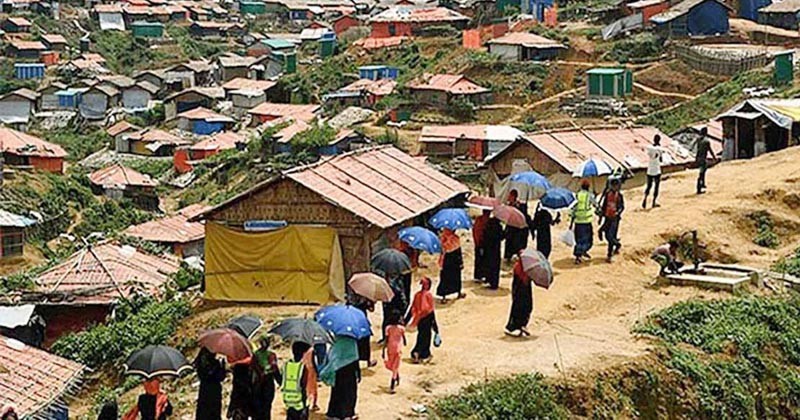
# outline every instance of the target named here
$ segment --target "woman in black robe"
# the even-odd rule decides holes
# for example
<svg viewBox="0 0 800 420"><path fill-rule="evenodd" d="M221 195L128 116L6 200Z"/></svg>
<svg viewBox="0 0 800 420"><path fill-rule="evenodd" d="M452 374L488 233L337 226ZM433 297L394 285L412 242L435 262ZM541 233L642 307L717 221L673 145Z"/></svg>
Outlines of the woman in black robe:
<svg viewBox="0 0 800 420"><path fill-rule="evenodd" d="M503 228L498 219L491 217L486 224L483 236L483 246L486 282L491 290L495 290L499 287L499 283L501 266L501 247L503 236Z"/></svg>
<svg viewBox="0 0 800 420"><path fill-rule="evenodd" d="M222 408L222 382L225 378L226 374L225 368L221 361L217 360L213 353L203 347L200 351L195 359L193 364L200 382L197 401L195 420L220 420Z"/></svg>
<svg viewBox="0 0 800 420"><path fill-rule="evenodd" d="M505 246L504 258L508 261L520 251L525 249L527 246L528 228L519 228L511 226L507 226L505 232L505 237L506 241ZM523 202L518 202L518 194L516 190L511 190L508 199L508 205L514 207L525 215L526 220L530 218L527 213L527 204Z"/></svg>
<svg viewBox="0 0 800 420"><path fill-rule="evenodd" d="M458 236L453 232L445 228L440 235L443 255L440 260L440 279L436 294L445 302L447 297L452 294L456 294L458 298L462 298L466 296L462 291L462 281L463 255Z"/></svg>
<svg viewBox="0 0 800 420"><path fill-rule="evenodd" d="M361 379L361 373L358 360L343 367L336 371L335 382L332 388L329 404L327 412L327 417L331 419L346 419L354 417L356 414L355 410L357 403L357 397L358 385Z"/></svg>
<svg viewBox="0 0 800 420"><path fill-rule="evenodd" d="M551 230L551 226L560 223L560 214L558 214L554 220L550 211L544 208L539 204L530 225L531 238L536 241L536 249L548 258L552 251Z"/></svg>
<svg viewBox="0 0 800 420"><path fill-rule="evenodd" d="M386 328L389 324L389 321L398 317L402 318L408 308L408 296L405 291L405 283L406 274L398 276L394 277L388 280L390 286L394 293L394 296L390 302L383 302L382 337L379 343L383 343L385 340L385 332ZM407 274L410 280L411 273Z"/></svg>
<svg viewBox="0 0 800 420"><path fill-rule="evenodd" d="M252 417L253 384L250 365L241 363L232 366L232 387L228 409L228 418L235 420L246 420Z"/></svg>
<svg viewBox="0 0 800 420"><path fill-rule="evenodd" d="M411 352L412 357L415 362L426 361L432 357L430 348L434 332L438 335L439 331L435 316L435 307L433 295L430 291L431 287L431 280L426 277L421 280L421 289L415 296L412 304L405 321L412 327L417 326L417 337L415 346Z"/></svg>
<svg viewBox="0 0 800 420"><path fill-rule="evenodd" d="M506 334L512 334L516 331L519 331L519 335L529 335L527 328L533 308L533 295L532 284L529 277L523 269L521 261L519 259L515 264L513 271L512 294L512 304L509 319L505 329Z"/></svg>

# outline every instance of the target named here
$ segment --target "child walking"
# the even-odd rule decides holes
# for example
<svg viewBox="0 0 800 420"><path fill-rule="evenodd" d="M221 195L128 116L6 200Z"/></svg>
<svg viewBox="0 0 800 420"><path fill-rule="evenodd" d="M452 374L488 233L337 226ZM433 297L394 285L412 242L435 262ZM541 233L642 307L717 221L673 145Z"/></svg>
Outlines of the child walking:
<svg viewBox="0 0 800 420"><path fill-rule="evenodd" d="M385 367L392 372L392 377L390 387L390 392L395 393L395 387L400 385L399 369L401 361L402 347L406 345L405 330L399 319L394 318L386 328L385 334L386 336L386 344L382 353Z"/></svg>

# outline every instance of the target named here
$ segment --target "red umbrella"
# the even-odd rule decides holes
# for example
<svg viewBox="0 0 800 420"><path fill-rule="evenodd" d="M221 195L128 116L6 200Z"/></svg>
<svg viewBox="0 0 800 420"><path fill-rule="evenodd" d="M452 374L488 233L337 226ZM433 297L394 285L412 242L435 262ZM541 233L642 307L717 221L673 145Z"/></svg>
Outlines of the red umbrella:
<svg viewBox="0 0 800 420"><path fill-rule="evenodd" d="M508 205L500 205L494 208L493 212L496 218L506 223L507 225L518 228L527 228L527 220L524 214L516 208Z"/></svg>
<svg viewBox="0 0 800 420"><path fill-rule="evenodd" d="M547 289L549 289L553 282L553 273L552 266L544 255L538 251L533 249L526 249L521 255L521 262L524 270L531 278L537 286Z"/></svg>
<svg viewBox="0 0 800 420"><path fill-rule="evenodd" d="M467 206L474 207L482 209L490 210L497 206L501 205L500 200L496 198L483 196L473 196L468 199Z"/></svg>
<svg viewBox="0 0 800 420"><path fill-rule="evenodd" d="M198 343L213 353L225 355L229 364L248 363L253 355L250 344L245 337L233 329L227 328L220 328L206 331L200 335Z"/></svg>
<svg viewBox="0 0 800 420"><path fill-rule="evenodd" d="M356 293L375 302L379 301L386 302L390 302L394 296L394 292L386 281L379 276L372 273L355 273L351 278L348 283L352 290Z"/></svg>

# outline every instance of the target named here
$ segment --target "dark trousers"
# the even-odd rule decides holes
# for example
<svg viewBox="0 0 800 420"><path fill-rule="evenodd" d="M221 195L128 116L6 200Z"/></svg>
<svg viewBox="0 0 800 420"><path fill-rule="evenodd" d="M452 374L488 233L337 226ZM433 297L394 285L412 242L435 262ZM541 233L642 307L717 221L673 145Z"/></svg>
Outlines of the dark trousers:
<svg viewBox="0 0 800 420"><path fill-rule="evenodd" d="M612 218L607 218L605 225L605 231L607 243L608 244L607 257L611 258L614 253L622 246L618 238L618 234L620 221L620 217L614 217Z"/></svg>
<svg viewBox="0 0 800 420"><path fill-rule="evenodd" d="M655 203L659 194L661 175L647 175L647 180L645 194L645 202L650 193L652 187L653 191L653 203Z"/></svg>
<svg viewBox="0 0 800 420"><path fill-rule="evenodd" d="M706 174L708 167L707 161L703 161L698 164L699 172L697 182L697 194L701 193L706 187Z"/></svg>

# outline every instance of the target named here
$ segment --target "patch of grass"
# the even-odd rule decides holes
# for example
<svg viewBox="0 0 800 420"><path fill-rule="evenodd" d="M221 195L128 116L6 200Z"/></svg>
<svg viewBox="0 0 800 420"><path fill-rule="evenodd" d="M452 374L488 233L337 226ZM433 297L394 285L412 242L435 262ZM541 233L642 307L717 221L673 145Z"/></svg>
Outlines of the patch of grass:
<svg viewBox="0 0 800 420"><path fill-rule="evenodd" d="M177 41L186 57L193 60L200 59L211 59L227 51L229 47L226 42L209 42L196 39L190 35L188 27L184 26L177 26L171 25L166 28L169 36Z"/></svg>
<svg viewBox="0 0 800 420"><path fill-rule="evenodd" d="M132 225L143 223L151 219L152 215L135 207L131 201L126 199L120 200L106 200L94 203L88 207L83 211L80 223L75 226L74 233L80 236L86 236L95 232L99 232L109 235L116 233Z"/></svg>
<svg viewBox="0 0 800 420"><path fill-rule="evenodd" d="M693 99L683 103L673 108L653 113L639 120L638 123L645 125L652 125L667 133L673 133L690 124L699 121L705 121L717 115L744 98L743 89L749 87L767 85L771 79L771 73L761 70L756 70L739 74L730 80L722 83Z"/></svg>
<svg viewBox="0 0 800 420"><path fill-rule="evenodd" d="M94 153L111 144L111 137L102 129L81 129L73 127L71 128L54 131L48 131L41 133L44 139L59 145L63 147L68 153L68 160L75 162L83 159L93 153Z"/></svg>
<svg viewBox="0 0 800 420"><path fill-rule="evenodd" d="M106 59L109 68L117 73L129 75L138 70L149 68L159 68L161 62L184 58L169 55L157 49L150 48L147 40L133 37L131 33L126 31L97 31L90 34L96 50Z"/></svg>
<svg viewBox="0 0 800 420"><path fill-rule="evenodd" d="M641 33L630 37L626 37L618 41L614 42L608 54L609 58L621 63L640 62L658 58L665 52L664 40L650 33Z"/></svg>
<svg viewBox="0 0 800 420"><path fill-rule="evenodd" d="M774 225L771 215L765 211L760 211L748 215L755 225L757 231L756 235L753 239L754 243L760 246L773 249L777 248L780 244L780 237L773 231Z"/></svg>
<svg viewBox="0 0 800 420"><path fill-rule="evenodd" d="M173 167L173 161L169 159L137 159L126 162L127 166L139 172L150 176L153 178L158 178L167 173Z"/></svg>
<svg viewBox="0 0 800 420"><path fill-rule="evenodd" d="M773 269L776 271L788 274L795 276L800 276L800 248L797 248L792 255L782 258L773 265Z"/></svg>

